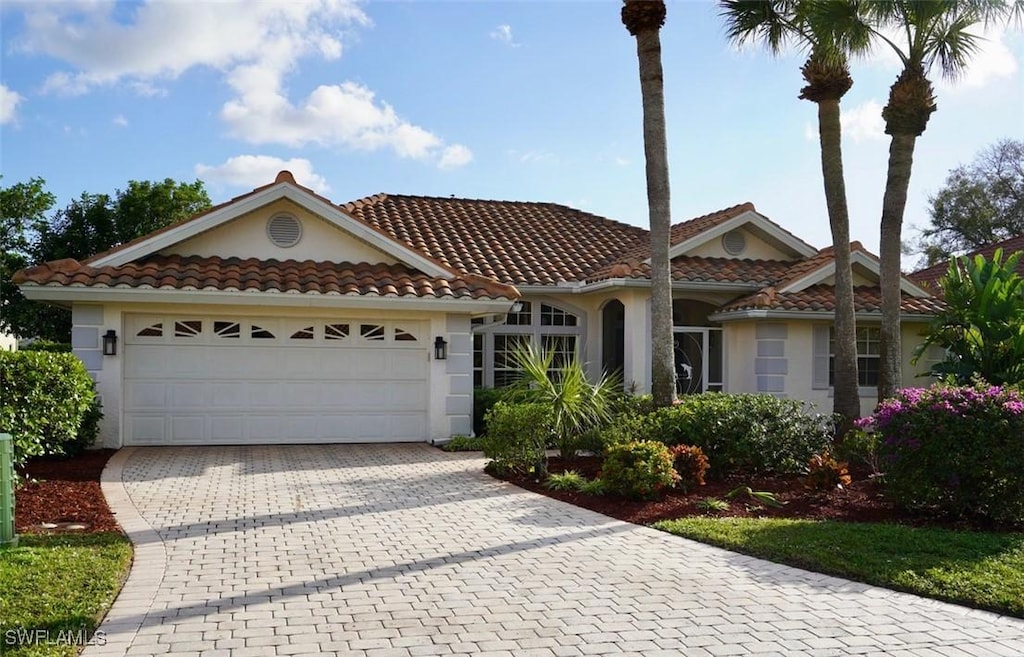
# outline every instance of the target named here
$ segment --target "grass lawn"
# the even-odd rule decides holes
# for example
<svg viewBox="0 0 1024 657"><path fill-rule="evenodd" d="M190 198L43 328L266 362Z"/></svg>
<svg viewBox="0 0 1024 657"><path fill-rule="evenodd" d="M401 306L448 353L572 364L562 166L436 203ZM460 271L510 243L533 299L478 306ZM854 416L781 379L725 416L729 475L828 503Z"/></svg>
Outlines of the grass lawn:
<svg viewBox="0 0 1024 657"><path fill-rule="evenodd" d="M132 559L131 545L126 537L116 532L73 535L21 535L17 547L0 549L0 654L24 657L42 655L75 655L81 645L66 645L66 641L69 635L79 644L84 636L89 636L113 601L127 575ZM45 637L34 645L21 645L25 639L18 640L25 632L47 631L51 643L65 642L64 645L47 645Z"/></svg>
<svg viewBox="0 0 1024 657"><path fill-rule="evenodd" d="M694 517L656 523L656 528L681 536L774 561L884 587L1024 618L1024 534L1003 534L918 528L889 524L848 523L781 519L699 518Z"/></svg>

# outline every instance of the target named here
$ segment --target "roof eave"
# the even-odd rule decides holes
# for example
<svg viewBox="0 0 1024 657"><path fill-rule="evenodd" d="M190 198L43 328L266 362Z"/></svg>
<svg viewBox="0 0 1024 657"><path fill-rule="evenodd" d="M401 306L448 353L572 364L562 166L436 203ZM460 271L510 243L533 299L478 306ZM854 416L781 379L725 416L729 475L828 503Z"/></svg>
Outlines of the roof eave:
<svg viewBox="0 0 1024 657"><path fill-rule="evenodd" d="M834 318L834 311L801 311L774 309L741 309L719 312L709 315L708 320L716 322L724 322L746 320L775 319L815 319L822 320ZM913 313L901 312L900 316L901 320L919 322L930 321L935 315L926 313ZM857 319L881 320L881 312L871 312L859 311L854 314Z"/></svg>
<svg viewBox="0 0 1024 657"><path fill-rule="evenodd" d="M385 309L449 311L479 313L508 312L514 300L509 298L451 298L278 292L186 289L169 289L146 287L123 287L44 285L27 283L19 286L24 296L29 299L66 307L73 303L158 303L181 304L216 304L242 306L270 306Z"/></svg>

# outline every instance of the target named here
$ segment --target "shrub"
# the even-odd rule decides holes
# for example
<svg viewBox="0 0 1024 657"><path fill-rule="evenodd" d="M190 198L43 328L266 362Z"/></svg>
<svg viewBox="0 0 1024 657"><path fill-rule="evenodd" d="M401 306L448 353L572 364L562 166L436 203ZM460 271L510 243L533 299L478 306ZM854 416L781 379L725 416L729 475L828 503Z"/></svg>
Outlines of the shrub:
<svg viewBox="0 0 1024 657"><path fill-rule="evenodd" d="M927 388L902 389L894 398L883 401L869 421L881 436L879 449L886 491L901 506L912 509L939 509L954 516L989 520L1008 525L1024 525L1024 397L1015 390L978 383L973 386L953 387L937 384Z"/></svg>
<svg viewBox="0 0 1024 657"><path fill-rule="evenodd" d="M484 449L484 438L480 437L474 437L462 435L453 435L449 441L441 445L441 449L448 452L457 452L480 451Z"/></svg>
<svg viewBox="0 0 1024 657"><path fill-rule="evenodd" d="M582 362L574 356L564 362L555 364L556 352L549 350L537 351L528 342L514 353L515 363L522 375L512 387L510 399L547 404L550 408L555 443L563 458L571 458L582 448L584 436L608 423L612 416L613 405L619 386L617 376L604 375L595 383L589 382Z"/></svg>
<svg viewBox="0 0 1024 657"><path fill-rule="evenodd" d="M846 433L842 441L837 443L834 448L837 459L850 463L867 465L871 470L872 474L877 475L881 473L881 469L878 457L878 449L879 441L877 432L870 432L859 428L856 428Z"/></svg>
<svg viewBox="0 0 1024 657"><path fill-rule="evenodd" d="M686 493L698 487L705 485L704 477L709 467L709 461L699 446L677 445L670 449L674 469L679 478L674 486Z"/></svg>
<svg viewBox="0 0 1024 657"><path fill-rule="evenodd" d="M672 466L672 456L665 444L655 441L639 441L609 447L602 469L602 479L609 490L630 498L648 498L675 483L677 476Z"/></svg>
<svg viewBox="0 0 1024 657"><path fill-rule="evenodd" d="M815 455L808 461L807 472L804 482L806 487L818 490L831 490L849 485L851 481L847 463L838 461L827 451Z"/></svg>
<svg viewBox="0 0 1024 657"><path fill-rule="evenodd" d="M782 399L762 394L706 393L684 397L676 406L659 409L650 417L652 435L670 445L683 444L699 446L715 467L714 473L719 476L738 471L750 473L800 473L811 456L827 448L833 428L832 416L810 413L802 401Z"/></svg>
<svg viewBox="0 0 1024 657"><path fill-rule="evenodd" d="M568 470L560 474L553 474L549 475L546 485L550 490L567 491L578 491L586 484L587 479L578 472L574 470Z"/></svg>
<svg viewBox="0 0 1024 657"><path fill-rule="evenodd" d="M14 440L14 459L16 464L22 464L30 457L48 455L73 455L91 445L98 433L99 421L102 416L92 379L79 359L71 354L63 353L21 351L17 352L0 352L0 431L12 433Z"/></svg>
<svg viewBox="0 0 1024 657"><path fill-rule="evenodd" d="M546 445L552 433L551 409L549 405L538 403L510 403L502 401L495 404L487 415L488 435L483 444L485 456L493 461L490 471L501 472L528 472L532 467L540 477L546 474Z"/></svg>
<svg viewBox="0 0 1024 657"><path fill-rule="evenodd" d="M605 482L599 478L585 480L579 487L579 492L589 495L598 496L606 494L607 491Z"/></svg>
<svg viewBox="0 0 1024 657"><path fill-rule="evenodd" d="M507 390L500 388L485 388L479 387L474 389L473 400L473 431L476 436L483 436L487 435L487 428L486 419L487 415L493 406L505 396Z"/></svg>
<svg viewBox="0 0 1024 657"><path fill-rule="evenodd" d="M595 451L606 452L611 446L649 439L657 436L652 415L633 411L626 411L614 417L609 424L598 431Z"/></svg>
<svg viewBox="0 0 1024 657"><path fill-rule="evenodd" d="M69 343L65 343L42 339L38 339L18 349L22 351L31 351L57 353L70 353L72 350L72 345Z"/></svg>

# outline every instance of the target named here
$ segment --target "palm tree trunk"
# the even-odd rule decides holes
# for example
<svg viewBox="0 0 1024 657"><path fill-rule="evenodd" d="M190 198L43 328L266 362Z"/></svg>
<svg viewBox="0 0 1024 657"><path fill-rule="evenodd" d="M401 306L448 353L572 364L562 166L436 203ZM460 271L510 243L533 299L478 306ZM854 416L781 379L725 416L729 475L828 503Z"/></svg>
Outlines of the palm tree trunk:
<svg viewBox="0 0 1024 657"><path fill-rule="evenodd" d="M901 237L902 225L910 178L917 135L894 133L890 145L886 186L884 195L880 228L880 265L882 317L880 377L878 392L878 401L893 396L901 387L902 362L900 314L901 304Z"/></svg>
<svg viewBox="0 0 1024 657"><path fill-rule="evenodd" d="M670 406L675 400L674 351L673 347L671 274L668 254L670 237L670 191L660 33L659 29L646 29L636 33L643 111L643 126L651 243L652 391L655 406Z"/></svg>
<svg viewBox="0 0 1024 657"><path fill-rule="evenodd" d="M843 420L836 435L842 437L852 426L852 422L860 416L860 404L858 382L855 313L851 265L849 214L848 210L842 159L840 112L840 102L838 98L818 101L819 137L824 188L833 241L835 264L834 290L835 300L834 323L835 336L834 359L834 412L840 414Z"/></svg>

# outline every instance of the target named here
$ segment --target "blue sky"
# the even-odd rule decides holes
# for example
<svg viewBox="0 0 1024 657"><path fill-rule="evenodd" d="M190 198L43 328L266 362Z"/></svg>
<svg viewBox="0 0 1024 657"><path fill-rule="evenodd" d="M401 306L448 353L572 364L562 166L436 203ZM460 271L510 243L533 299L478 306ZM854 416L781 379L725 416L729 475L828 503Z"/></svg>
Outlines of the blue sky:
<svg viewBox="0 0 1024 657"><path fill-rule="evenodd" d="M63 204L82 192L112 192L132 179L203 179L215 203L271 181L277 169L290 168L299 180L339 203L380 192L557 202L637 225L647 223L638 74L634 41L620 24L618 2L407 2L353 3L343 0L231 2L113 3L94 1L2 3L0 167L6 185L40 175ZM831 243L821 184L814 104L798 100L800 53L773 59L759 49L730 46L713 2L670 2L663 40L674 222L746 201L818 248ZM1002 137L1024 138L1024 33L989 28L984 50L956 86L938 82L938 109L918 145L906 216L905 238L927 223L926 198L939 189L948 171ZM853 66L854 87L844 100L845 158L853 237L876 252L888 143L879 114L899 67L896 58L881 51Z"/></svg>

